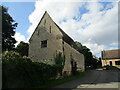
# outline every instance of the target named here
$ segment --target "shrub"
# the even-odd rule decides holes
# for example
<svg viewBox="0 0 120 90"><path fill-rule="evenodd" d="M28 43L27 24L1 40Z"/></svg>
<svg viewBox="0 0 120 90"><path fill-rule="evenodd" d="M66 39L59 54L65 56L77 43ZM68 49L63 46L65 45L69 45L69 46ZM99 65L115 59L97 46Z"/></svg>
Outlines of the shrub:
<svg viewBox="0 0 120 90"><path fill-rule="evenodd" d="M50 65L42 63L36 62L34 62L27 57L22 57L17 53L13 51L8 52L8 51L6 52L2 55L3 59L3 88L18 88L22 87L23 88L34 87L39 84L40 85L42 85L50 80L51 78L56 76L58 72L58 66L54 65Z"/></svg>
<svg viewBox="0 0 120 90"><path fill-rule="evenodd" d="M20 55L20 54L14 51L5 51L2 56L2 60L11 60L22 57Z"/></svg>

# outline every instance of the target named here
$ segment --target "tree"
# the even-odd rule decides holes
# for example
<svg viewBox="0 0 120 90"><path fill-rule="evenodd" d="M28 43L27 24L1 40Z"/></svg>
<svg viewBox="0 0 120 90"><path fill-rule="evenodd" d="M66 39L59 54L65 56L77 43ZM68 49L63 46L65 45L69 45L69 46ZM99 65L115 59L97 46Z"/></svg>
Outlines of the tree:
<svg viewBox="0 0 120 90"><path fill-rule="evenodd" d="M28 43L26 43L22 41L17 45L16 50L19 54L20 53L21 56L28 56L28 51L29 47Z"/></svg>
<svg viewBox="0 0 120 90"><path fill-rule="evenodd" d="M16 42L15 38L13 37L15 34L15 30L17 26L17 24L9 14L8 12L8 8L5 7L0 5L0 9L2 9L2 52L6 51L7 49L9 51L14 49L15 45L14 45Z"/></svg>
<svg viewBox="0 0 120 90"><path fill-rule="evenodd" d="M82 44L79 42L75 41L76 45L78 46L81 51L83 48Z"/></svg>

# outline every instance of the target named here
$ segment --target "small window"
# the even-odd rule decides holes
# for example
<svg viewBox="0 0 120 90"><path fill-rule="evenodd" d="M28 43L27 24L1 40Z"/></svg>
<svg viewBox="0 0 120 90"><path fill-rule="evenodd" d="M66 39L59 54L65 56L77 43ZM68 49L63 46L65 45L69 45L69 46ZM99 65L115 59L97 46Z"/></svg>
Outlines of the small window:
<svg viewBox="0 0 120 90"><path fill-rule="evenodd" d="M50 34L51 32L51 25L50 27Z"/></svg>
<svg viewBox="0 0 120 90"><path fill-rule="evenodd" d="M44 25L46 24L46 20L45 18Z"/></svg>
<svg viewBox="0 0 120 90"><path fill-rule="evenodd" d="M39 36L39 32L38 30L38 34Z"/></svg>
<svg viewBox="0 0 120 90"><path fill-rule="evenodd" d="M64 50L64 45L63 47L63 52Z"/></svg>
<svg viewBox="0 0 120 90"><path fill-rule="evenodd" d="M64 40L62 43L64 44Z"/></svg>
<svg viewBox="0 0 120 90"><path fill-rule="evenodd" d="M41 41L41 48L47 47L47 40L43 40L45 41Z"/></svg>

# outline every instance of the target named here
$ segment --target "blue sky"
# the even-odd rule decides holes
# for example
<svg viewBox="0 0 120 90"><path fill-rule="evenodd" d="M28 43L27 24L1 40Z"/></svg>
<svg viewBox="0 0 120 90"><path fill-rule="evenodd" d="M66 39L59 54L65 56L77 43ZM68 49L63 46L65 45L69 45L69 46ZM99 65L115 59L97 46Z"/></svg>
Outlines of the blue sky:
<svg viewBox="0 0 120 90"><path fill-rule="evenodd" d="M26 39L28 36L27 29L29 28L30 24L28 17L33 11L34 9L34 2L3 2L2 4L7 7L8 7L8 12L12 17L18 24L17 29L16 27L16 32L19 32L25 36Z"/></svg>
<svg viewBox="0 0 120 90"><path fill-rule="evenodd" d="M55 3L57 2L51 3L47 3L46 0L39 0L41 1L31 2L7 2L1 3L5 6L8 7L8 11L9 13L18 24L18 26L16 29L16 33L15 38L17 39L18 43L21 41L28 41L30 37L42 16L45 11L47 10L50 15L55 22L71 37L73 38L73 40L81 42L84 45L91 49L92 53L97 56L99 57L102 50L107 50L114 49L118 48L117 43L118 36L117 35L117 17L118 13L117 8L117 3L111 2L98 2L92 3L94 2L88 2L64 3Z"/></svg>

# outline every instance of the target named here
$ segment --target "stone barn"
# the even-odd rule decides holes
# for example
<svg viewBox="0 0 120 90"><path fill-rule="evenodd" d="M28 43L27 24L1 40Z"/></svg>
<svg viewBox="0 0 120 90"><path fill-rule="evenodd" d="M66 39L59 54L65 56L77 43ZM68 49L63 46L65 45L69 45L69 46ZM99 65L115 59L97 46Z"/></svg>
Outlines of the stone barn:
<svg viewBox="0 0 120 90"><path fill-rule="evenodd" d="M39 62L44 62L49 64L53 64L55 63L53 59L55 54L59 52L63 54L65 57L65 64L63 70L63 72L66 72L69 76L71 73L71 57L72 57L74 61L73 60L73 64L76 64L77 68L77 71L84 71L85 69L84 59L84 55L80 53L79 49L75 43L74 43L73 39L68 36L52 19L47 12L45 12L38 25L32 35L29 41L29 57L33 60L35 60Z"/></svg>

